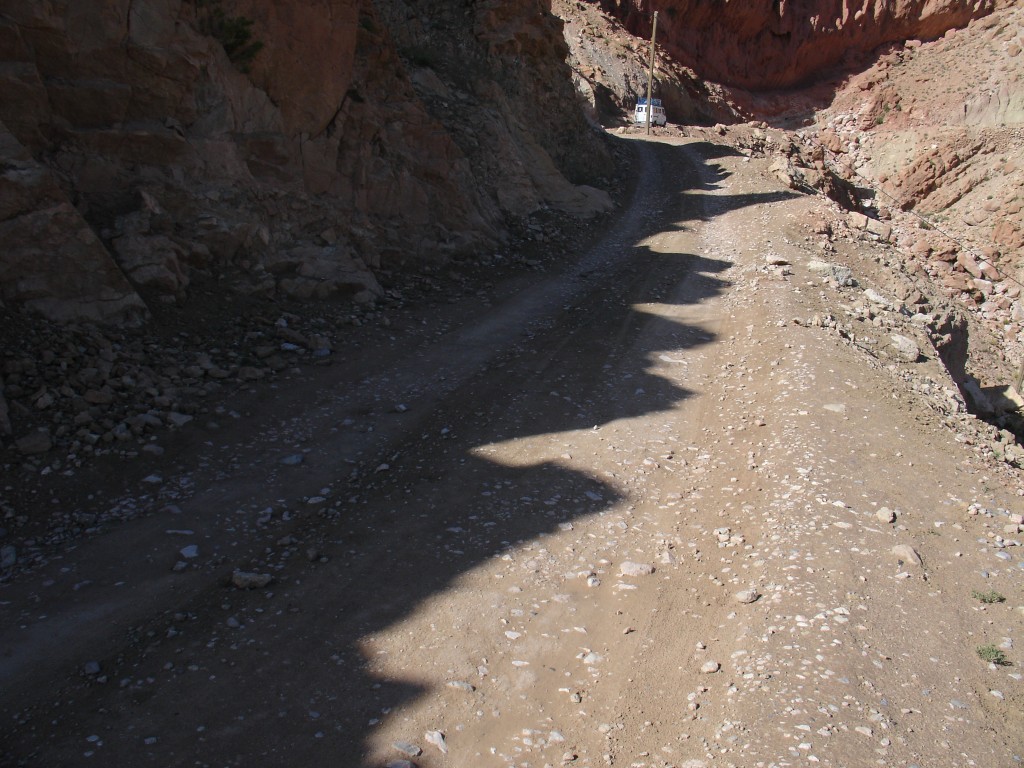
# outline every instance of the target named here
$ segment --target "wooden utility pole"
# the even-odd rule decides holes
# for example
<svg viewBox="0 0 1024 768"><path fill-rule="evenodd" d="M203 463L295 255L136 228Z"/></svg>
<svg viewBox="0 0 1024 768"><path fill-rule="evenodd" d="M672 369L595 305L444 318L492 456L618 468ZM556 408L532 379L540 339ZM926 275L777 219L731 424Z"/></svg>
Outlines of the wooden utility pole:
<svg viewBox="0 0 1024 768"><path fill-rule="evenodd" d="M656 10L653 15L653 20L651 42L650 58L649 75L647 91L646 128L647 135L651 134L652 95L655 59L655 42L658 14Z"/></svg>

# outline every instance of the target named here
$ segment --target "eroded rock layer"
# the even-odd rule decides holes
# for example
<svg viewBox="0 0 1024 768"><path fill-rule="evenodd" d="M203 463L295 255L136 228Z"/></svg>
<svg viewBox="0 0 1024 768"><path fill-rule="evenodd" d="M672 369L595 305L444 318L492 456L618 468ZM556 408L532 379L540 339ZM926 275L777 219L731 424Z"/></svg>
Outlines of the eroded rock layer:
<svg viewBox="0 0 1024 768"><path fill-rule="evenodd" d="M560 25L541 0L479 4L469 11L448 2L412 6L344 0L314 0L299 4L275 0L100 0L36 3L0 0L0 148L0 226L7 236L0 257L0 301L54 318L118 322L146 316L144 300L184 303L196 276L222 281L229 290L303 298L350 294L367 301L380 293L379 269L492 249L504 239L507 219L548 205L586 216L608 206L606 194L578 184L601 170L605 151L579 114L567 109L557 121L528 118L547 102L573 98ZM453 106L431 105L423 90L450 90L453 82L416 51L455 40L473 67L462 73ZM448 28L430 26L445 13L458 14L459 23Z"/></svg>
<svg viewBox="0 0 1024 768"><path fill-rule="evenodd" d="M990 12L999 4L996 0L661 0L599 0L604 8L623 19L630 31L649 36L653 10L659 10L658 39L675 58L693 68L704 77L720 83L755 90L782 88L801 84L845 60L856 60L883 44L914 38L931 39Z"/></svg>

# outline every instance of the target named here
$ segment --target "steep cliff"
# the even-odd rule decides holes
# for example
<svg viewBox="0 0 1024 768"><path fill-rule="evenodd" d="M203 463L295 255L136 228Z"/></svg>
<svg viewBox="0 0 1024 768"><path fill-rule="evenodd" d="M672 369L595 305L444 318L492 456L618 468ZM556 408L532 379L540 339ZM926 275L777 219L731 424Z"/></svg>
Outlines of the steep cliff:
<svg viewBox="0 0 1024 768"><path fill-rule="evenodd" d="M184 303L194 278L213 279L234 290L305 298L347 293L369 301L382 290L374 274L380 267L474 253L503 241L507 219L549 204L585 216L608 206L607 197L593 188L575 186L607 157L573 103L559 25L540 0L479 4L471 10L453 2L406 6L353 0L319 0L298 4L275 0L100 0L35 3L0 0L0 146L0 225L6 241L0 256L0 300L55 318L122 321L145 316L144 300ZM464 60L451 63L448 82L415 54L442 39L457 41ZM454 92L455 104L431 103L437 90ZM446 15L456 20L450 29L434 25Z"/></svg>
<svg viewBox="0 0 1024 768"><path fill-rule="evenodd" d="M631 116L638 97L646 95L650 61L650 42L626 31L620 21L593 3L584 3L577 0L553 0L553 9L564 22L564 36L569 48L569 59L576 87L585 102L585 107L592 120L607 126L620 125ZM655 58L654 96L662 99L671 123L709 125L717 123L733 123L743 119L736 103L736 90L700 78L691 68L685 67L658 46Z"/></svg>
<svg viewBox="0 0 1024 768"><path fill-rule="evenodd" d="M652 11L659 10L658 37L672 56L714 82L755 90L783 88L801 84L819 75L823 69L859 59L882 44L914 38L930 39L994 10L998 0L658 0L600 0L602 7L622 19L631 32L648 36L650 32Z"/></svg>

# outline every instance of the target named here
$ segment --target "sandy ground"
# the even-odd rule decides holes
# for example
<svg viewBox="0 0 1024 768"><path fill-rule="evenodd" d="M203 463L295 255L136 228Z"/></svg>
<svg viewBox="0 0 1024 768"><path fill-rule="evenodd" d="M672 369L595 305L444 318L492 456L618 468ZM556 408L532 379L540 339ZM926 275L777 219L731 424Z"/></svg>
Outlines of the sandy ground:
<svg viewBox="0 0 1024 768"><path fill-rule="evenodd" d="M402 332L344 365L306 371L286 385L253 393L213 437L201 432L170 447L158 468L160 492L131 477L127 489L149 513L79 543L0 590L0 759L4 765L296 766L592 766L1009 766L1024 756L1019 643L1024 595L1014 515L1024 511L1020 479L1007 466L979 453L956 407L953 385L922 334L920 361L904 364L877 353L884 325L844 332L812 318L841 317L865 287L884 282L886 258L868 241L845 243L827 257L850 268L860 286L840 290L806 268L823 253L812 223L830 215L826 201L785 190L767 171L768 163L703 140L666 137L637 144L640 186L604 239L529 284L500 285L493 304L453 306L461 322L429 337ZM987 645L1008 663L991 665L977 655Z"/></svg>

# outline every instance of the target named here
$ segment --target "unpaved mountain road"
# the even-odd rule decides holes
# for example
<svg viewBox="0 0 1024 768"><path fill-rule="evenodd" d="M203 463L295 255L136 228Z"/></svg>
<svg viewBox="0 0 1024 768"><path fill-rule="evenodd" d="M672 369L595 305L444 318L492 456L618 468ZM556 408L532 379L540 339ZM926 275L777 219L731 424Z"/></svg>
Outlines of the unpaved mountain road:
<svg viewBox="0 0 1024 768"><path fill-rule="evenodd" d="M460 308L466 324L430 337L401 334L355 360L305 373L252 403L224 404L253 412L167 450L158 494L135 482L136 503L153 505L150 513L87 539L0 590L0 736L3 765L296 766L558 766L1004 766L1024 755L1018 645L1024 599L1020 551L1007 529L1024 507L1017 475L974 449L948 396L954 386L921 335L922 360L906 364L877 353L888 336L884 319L852 334L804 319L842 315L866 286L885 281L877 244L851 240L826 256L851 268L862 287L839 289L806 268L822 254L813 226L827 208L821 200L786 191L766 172L767 162L706 141L667 138L638 144L639 191L599 244L488 308ZM234 569L273 577L264 587L241 589L229 583ZM975 652L989 644L1013 664L988 666ZM974 590L1005 595L1003 603L979 602Z"/></svg>

